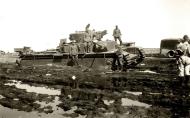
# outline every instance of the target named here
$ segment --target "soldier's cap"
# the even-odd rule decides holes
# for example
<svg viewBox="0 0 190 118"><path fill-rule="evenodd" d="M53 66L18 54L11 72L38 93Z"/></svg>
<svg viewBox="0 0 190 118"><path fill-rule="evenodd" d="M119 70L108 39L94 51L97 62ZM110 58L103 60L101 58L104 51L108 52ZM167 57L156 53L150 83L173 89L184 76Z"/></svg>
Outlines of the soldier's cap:
<svg viewBox="0 0 190 118"><path fill-rule="evenodd" d="M189 39L188 35L184 35L183 38L184 39Z"/></svg>

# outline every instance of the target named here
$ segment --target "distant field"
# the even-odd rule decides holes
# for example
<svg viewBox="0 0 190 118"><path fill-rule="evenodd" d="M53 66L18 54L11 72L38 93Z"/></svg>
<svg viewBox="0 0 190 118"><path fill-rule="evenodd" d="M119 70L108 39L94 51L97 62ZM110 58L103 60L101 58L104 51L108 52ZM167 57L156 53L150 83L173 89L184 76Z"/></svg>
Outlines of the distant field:
<svg viewBox="0 0 190 118"><path fill-rule="evenodd" d="M160 48L143 48L143 49L145 52L145 54L156 54L160 53Z"/></svg>
<svg viewBox="0 0 190 118"><path fill-rule="evenodd" d="M160 48L143 48L144 52L145 50L145 55L148 56L159 56L160 52Z"/></svg>

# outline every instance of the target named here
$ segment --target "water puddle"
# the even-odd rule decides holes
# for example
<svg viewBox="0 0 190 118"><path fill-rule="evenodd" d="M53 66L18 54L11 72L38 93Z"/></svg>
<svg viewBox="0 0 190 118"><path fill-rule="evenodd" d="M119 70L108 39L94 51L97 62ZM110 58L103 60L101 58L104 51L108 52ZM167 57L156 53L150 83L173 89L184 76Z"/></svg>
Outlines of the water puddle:
<svg viewBox="0 0 190 118"><path fill-rule="evenodd" d="M138 96L142 94L142 92L137 92L127 91L123 91L126 93L136 95Z"/></svg>
<svg viewBox="0 0 190 118"><path fill-rule="evenodd" d="M31 85L21 83L21 81L11 80L10 79L10 83L6 83L5 85L13 86L14 84L17 88L22 89L24 89L28 92L33 92L41 94L56 95L60 95L61 94L61 90L57 89L51 89L47 87L43 87L29 86Z"/></svg>
<svg viewBox="0 0 190 118"><path fill-rule="evenodd" d="M150 93L148 94L155 95L159 95L163 93Z"/></svg>
<svg viewBox="0 0 190 118"><path fill-rule="evenodd" d="M12 109L4 107L0 105L0 118L64 118L63 114L66 113L70 114L74 112L75 109L76 111L76 107L74 107L70 110L65 112L63 111L59 113L55 112L51 113L52 114L39 113L34 111L30 112L19 111L15 109ZM85 116L80 115L76 118L85 118Z"/></svg>
<svg viewBox="0 0 190 118"><path fill-rule="evenodd" d="M29 113L22 111L17 111L16 109L12 109L4 107L0 105L0 118L39 118L39 114L36 112L27 112Z"/></svg>
<svg viewBox="0 0 190 118"><path fill-rule="evenodd" d="M40 109L43 109L44 112L42 113L41 113L37 111L27 112L23 111L19 111L15 109L12 109L4 107L0 105L0 118L55 118L72 117L73 114L75 114L75 110L79 109L78 108L77 106L72 106L70 110L66 111L59 107L58 106L58 105L63 102L59 100L59 96L57 95L61 95L61 90L57 89L51 89L47 87L41 87L31 86L27 84L23 84L21 81L11 80L4 85L13 86L14 86L20 89L24 89L28 92L33 92L41 94L55 95L53 101L50 102L37 100L35 103L40 104ZM142 107L149 108L151 105L137 101L126 98L121 98L121 105L124 106L138 106ZM104 103L109 106L109 105L114 104L115 101L113 100L103 100ZM127 91L123 91L130 94L137 95L137 96L142 94L142 92L137 92ZM70 100L72 99L71 93L70 93L67 95ZM78 115L78 118L82 118L87 116ZM52 112L46 112L49 114L44 113L45 111L49 111L49 110ZM0 99L4 97L0 95ZM14 100L20 100L16 98L15 98ZM92 94L88 93L88 96ZM80 91L79 92L81 95ZM75 92L74 90L73 92ZM76 92L78 92L77 90ZM51 97L50 95L49 97ZM74 78L75 80L75 77Z"/></svg>
<svg viewBox="0 0 190 118"><path fill-rule="evenodd" d="M149 108L151 105L137 101L126 98L122 98L121 100L122 102L122 106L137 106L142 107Z"/></svg>
<svg viewBox="0 0 190 118"><path fill-rule="evenodd" d="M159 73L149 70L143 70L145 71L140 71L138 72L148 73L155 74L159 74Z"/></svg>
<svg viewBox="0 0 190 118"><path fill-rule="evenodd" d="M114 103L114 100L103 100L104 102L104 104L108 105L112 105L110 104Z"/></svg>
<svg viewBox="0 0 190 118"><path fill-rule="evenodd" d="M149 108L151 105L137 101L126 98L121 98L121 100L122 104L120 105L125 106L137 106L142 107ZM113 104L114 102L114 100L103 100L104 102L104 104L109 105Z"/></svg>
<svg viewBox="0 0 190 118"><path fill-rule="evenodd" d="M6 107L0 105L0 118L61 118L65 117L64 114L73 114L74 112L77 108L77 106L75 106L71 107L71 110L65 111L57 106L57 105L61 103L61 101L60 101L58 96L56 96L54 100L51 102L46 103L46 102L42 101L38 101L34 102L37 103L41 105L40 109L41 108L45 108L45 112L47 110L49 110L49 106L51 110L52 108L52 113L47 113L49 114L44 113L40 113L36 111L28 112L23 111L19 111L15 109L6 108ZM80 115L76 118L84 118L85 116ZM69 118L71 118L70 116Z"/></svg>
<svg viewBox="0 0 190 118"><path fill-rule="evenodd" d="M57 106L61 103L62 103L59 99L58 95L61 95L61 90L57 89L51 89L47 87L41 87L31 86L27 84L23 84L21 81L11 80L9 82L4 85L13 86L14 86L20 89L24 89L28 92L33 92L41 94L55 95L55 99L54 100L50 102L44 101L35 101L35 103L40 104L40 109L44 109L42 110L45 111L51 110L53 112L47 113L49 114L43 112L43 113L38 112L38 111L27 112L23 111L19 111L15 109L13 109L7 108L1 105L0 106L0 118L55 118L60 118L67 117L63 115L66 114L73 114L74 112L77 108L77 106L75 106L71 107L71 109L67 111L65 111L61 108ZM85 116L80 115L76 118L84 118ZM4 98L1 94L0 96L0 99ZM18 100L20 99L16 98L12 100ZM69 116L68 116L69 118L71 117Z"/></svg>

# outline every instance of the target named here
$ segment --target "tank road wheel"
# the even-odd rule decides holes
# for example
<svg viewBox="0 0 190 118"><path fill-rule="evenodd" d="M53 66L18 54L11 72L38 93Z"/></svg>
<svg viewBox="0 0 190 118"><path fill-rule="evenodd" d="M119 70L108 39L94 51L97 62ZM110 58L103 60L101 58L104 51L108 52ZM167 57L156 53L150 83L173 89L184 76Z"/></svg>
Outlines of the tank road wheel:
<svg viewBox="0 0 190 118"><path fill-rule="evenodd" d="M124 57L124 66L126 69L131 68L133 68L143 61L145 57L145 53L143 49L139 48L137 48L138 50L138 54L133 58L131 58L127 56Z"/></svg>

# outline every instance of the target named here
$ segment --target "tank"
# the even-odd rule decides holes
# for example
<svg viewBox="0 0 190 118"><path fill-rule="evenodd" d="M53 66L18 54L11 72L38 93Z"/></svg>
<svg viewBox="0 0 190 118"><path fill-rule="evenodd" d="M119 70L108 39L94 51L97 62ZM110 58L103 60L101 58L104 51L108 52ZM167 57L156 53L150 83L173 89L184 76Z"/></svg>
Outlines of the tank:
<svg viewBox="0 0 190 118"><path fill-rule="evenodd" d="M85 31L77 31L74 33L72 33L69 35L69 39L72 43L72 41L76 41L77 46L78 44L79 49L79 53L87 53L87 48L86 50L87 44L86 45L87 41L90 45L90 53L93 52L104 52L112 50L116 49L115 48L116 43L113 41L102 41L103 36L107 34L107 31L105 30L103 31L92 31L89 33L88 33ZM62 53L68 53L69 51L69 45L70 47L71 43L66 43L66 39L61 39L60 42L59 46L57 47L57 51L61 52Z"/></svg>
<svg viewBox="0 0 190 118"><path fill-rule="evenodd" d="M118 45L115 41L111 40L109 40L103 41L102 38L107 34L107 30L99 31L95 31L93 30L89 32L83 31L77 31L69 35L69 40L70 42L68 44L66 39L61 39L59 44L56 49L56 52L47 54L48 53L43 53L39 54L39 53L28 54L24 54L19 57L22 59L22 62L26 62L26 60L36 60L31 62L34 64L37 59L39 63L39 60L48 60L48 59L52 61L52 63L59 63L65 65L69 65L73 66L70 54L69 54L72 43L73 42L77 45L78 49L78 53L79 63L82 65L90 67L100 67L102 68L109 67L113 70L117 70L117 64L113 64L113 59L117 58L116 52L116 48ZM140 48L139 47L129 46L125 44L124 44L120 47L122 47L124 54L123 61L125 70L129 68L133 68L134 67L143 61L145 57L144 55L144 51Z"/></svg>

